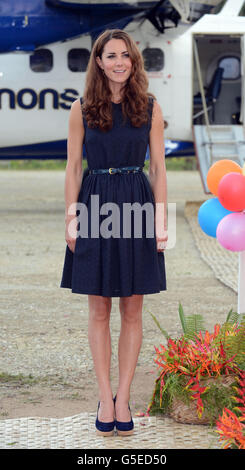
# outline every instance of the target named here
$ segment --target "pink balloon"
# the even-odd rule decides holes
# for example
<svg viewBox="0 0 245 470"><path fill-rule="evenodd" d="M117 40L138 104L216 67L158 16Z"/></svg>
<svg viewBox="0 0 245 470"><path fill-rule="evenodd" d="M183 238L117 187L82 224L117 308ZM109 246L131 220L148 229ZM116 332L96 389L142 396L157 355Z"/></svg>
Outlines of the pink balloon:
<svg viewBox="0 0 245 470"><path fill-rule="evenodd" d="M245 250L245 212L236 212L227 215L220 221L217 227L216 233L217 239L222 246L227 249L231 251L238 252Z"/></svg>

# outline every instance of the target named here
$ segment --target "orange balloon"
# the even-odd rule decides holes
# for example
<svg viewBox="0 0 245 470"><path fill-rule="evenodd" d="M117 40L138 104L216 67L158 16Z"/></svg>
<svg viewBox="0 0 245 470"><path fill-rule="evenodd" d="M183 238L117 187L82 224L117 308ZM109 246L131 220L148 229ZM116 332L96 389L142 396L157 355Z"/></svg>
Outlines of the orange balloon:
<svg viewBox="0 0 245 470"><path fill-rule="evenodd" d="M223 176L231 172L236 172L242 174L242 168L235 162L231 160L229 160L224 159L216 162L211 166L208 172L207 177L207 184L209 189L214 195L218 196L218 187L219 183Z"/></svg>

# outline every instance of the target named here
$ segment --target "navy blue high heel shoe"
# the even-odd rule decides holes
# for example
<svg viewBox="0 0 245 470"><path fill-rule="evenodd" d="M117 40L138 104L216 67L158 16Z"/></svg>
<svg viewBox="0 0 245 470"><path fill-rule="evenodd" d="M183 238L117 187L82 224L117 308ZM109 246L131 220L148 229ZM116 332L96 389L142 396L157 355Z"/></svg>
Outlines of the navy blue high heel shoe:
<svg viewBox="0 0 245 470"><path fill-rule="evenodd" d="M96 433L99 435L105 436L110 436L114 435L115 420L111 422L103 422L98 420L98 413L100 405L100 400L98 403L97 415L95 423L96 429Z"/></svg>
<svg viewBox="0 0 245 470"><path fill-rule="evenodd" d="M125 422L117 421L115 418L115 424L118 435L125 436L133 434L134 430L134 423L132 419L132 416L129 404L128 403L128 407L131 415L131 419L129 422ZM116 399L116 395L113 399L114 403L114 407L115 405Z"/></svg>

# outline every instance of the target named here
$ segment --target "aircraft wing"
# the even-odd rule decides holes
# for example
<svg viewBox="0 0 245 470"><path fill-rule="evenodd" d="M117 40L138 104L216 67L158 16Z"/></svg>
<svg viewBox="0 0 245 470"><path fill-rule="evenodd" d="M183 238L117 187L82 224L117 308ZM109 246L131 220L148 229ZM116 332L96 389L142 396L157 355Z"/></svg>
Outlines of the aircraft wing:
<svg viewBox="0 0 245 470"><path fill-rule="evenodd" d="M143 21L147 18L160 33L164 33L166 29L176 27L180 21L189 22L187 18L191 10L202 14L210 12L210 8L218 4L221 0L201 0L197 1L183 0L143 0L139 1L131 0L123 0L119 2L114 0L21 0L1 0L0 5L0 52L26 51L30 52L43 45L74 38L89 33L93 39L103 30L116 28L123 29L132 21Z"/></svg>
<svg viewBox="0 0 245 470"><path fill-rule="evenodd" d="M101 1L92 1L69 0L65 1L55 0L28 0L16 2L16 0L1 0L0 7L0 52L6 52L23 51L30 52L41 46L89 34L94 39L98 34L106 29L124 29L131 21L148 19L160 33L164 33L166 28L177 26L180 19L180 15L168 0L135 2L130 0L119 3L113 0ZM165 22L169 23L165 27Z"/></svg>
<svg viewBox="0 0 245 470"><path fill-rule="evenodd" d="M152 4L152 6L160 3L155 0L143 0L139 1L135 0L121 0L120 2L117 0L100 0L46 0L46 2L55 6L59 6L65 8L84 8L89 6L93 6L97 8L100 4L104 9L106 8L110 9L116 7L119 9L117 10L124 9L127 5L136 9L148 7ZM222 0L166 0L163 2L166 8L170 8L173 7L179 13L181 20L185 22L189 22L188 18L189 18L191 13L194 19L198 19L194 17L197 16L199 18L202 14L209 13L211 8L220 4Z"/></svg>
<svg viewBox="0 0 245 470"><path fill-rule="evenodd" d="M100 5L104 8L114 8L115 6L119 9L125 8L127 5L136 8L149 7L150 4L154 5L158 3L156 0L121 0L120 2L117 0L73 0L46 0L46 2L51 4L65 8L75 8L92 6L97 7ZM182 21L188 22L188 18L191 12L201 12L202 14L210 12L210 8L219 5L223 0L169 0L164 2L167 8L174 7L179 14Z"/></svg>

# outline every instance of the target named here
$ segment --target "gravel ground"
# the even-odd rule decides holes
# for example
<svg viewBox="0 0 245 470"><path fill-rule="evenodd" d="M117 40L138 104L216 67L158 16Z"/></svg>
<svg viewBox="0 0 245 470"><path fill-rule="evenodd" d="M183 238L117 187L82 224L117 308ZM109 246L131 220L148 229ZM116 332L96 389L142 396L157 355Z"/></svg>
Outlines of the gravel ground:
<svg viewBox="0 0 245 470"><path fill-rule="evenodd" d="M63 417L86 411L93 412L97 406L97 385L87 337L88 311L87 295L72 294L69 290L59 288L65 252L64 205L64 171L0 171L1 258L0 269L1 290L0 311L0 354L1 392L0 419L30 416ZM154 362L154 346L166 341L150 316L150 311L156 316L163 328L173 335L181 333L177 304L181 302L187 314L200 313L204 316L207 328L212 330L215 323L223 322L229 309L236 309L237 295L215 278L211 269L202 259L195 245L190 228L184 216L185 201L200 201L206 199L198 172L172 172L168 173L168 202L177 203L177 236L174 248L166 250L167 291L144 296L143 317L144 338L131 389L131 412L145 411L150 400L157 374ZM117 347L120 330L119 298L113 298L111 318L112 356L111 378L113 391L115 393L118 379Z"/></svg>

